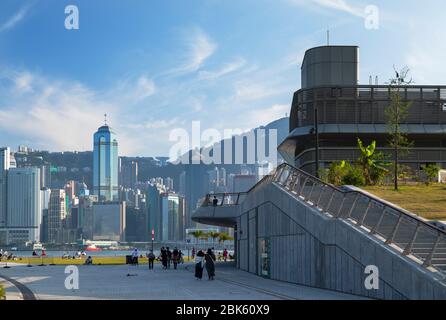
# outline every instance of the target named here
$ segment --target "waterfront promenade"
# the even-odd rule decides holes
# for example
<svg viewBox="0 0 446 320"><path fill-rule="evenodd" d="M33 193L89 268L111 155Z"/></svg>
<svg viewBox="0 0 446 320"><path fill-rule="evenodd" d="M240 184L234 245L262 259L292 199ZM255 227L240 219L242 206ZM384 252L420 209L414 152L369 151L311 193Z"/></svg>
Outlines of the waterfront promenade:
<svg viewBox="0 0 446 320"><path fill-rule="evenodd" d="M5 281L5 278L22 285L22 289L28 290L26 297L45 300L76 299L102 299L175 300L284 300L303 299L307 300L346 299L357 299L359 297L330 291L296 285L262 278L234 268L230 265L217 264L217 276L215 281L209 281L205 278L201 281L196 280L192 272L193 264L181 265L178 270L162 270L158 263L153 271L149 271L146 265L131 267L122 265L108 266L79 266L79 290L66 290L64 283L67 276L64 272L66 266L50 266L40 267L36 266L29 268L23 265L13 265L8 270L0 266L0 283L7 284L7 299L21 299L18 288ZM126 276L130 272L136 276ZM29 290L34 295L29 297Z"/></svg>

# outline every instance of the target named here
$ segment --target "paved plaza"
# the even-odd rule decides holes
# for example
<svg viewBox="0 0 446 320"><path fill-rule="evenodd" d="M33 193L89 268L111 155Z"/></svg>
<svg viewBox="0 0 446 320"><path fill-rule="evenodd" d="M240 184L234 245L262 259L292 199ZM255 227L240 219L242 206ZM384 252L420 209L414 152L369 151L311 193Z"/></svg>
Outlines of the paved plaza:
<svg viewBox="0 0 446 320"><path fill-rule="evenodd" d="M153 270L149 270L145 264L137 267L121 266L79 266L79 290L66 290L64 281L69 274L65 274L65 266L36 266L29 268L22 265L13 265L10 269L5 269L0 265L0 280L6 288L8 299L20 299L20 293L17 286L28 291L36 299L119 299L156 300L273 300L304 299L308 300L323 299L358 299L358 297L330 291L294 285L262 278L236 269L229 265L217 265L217 275L215 281L208 281L206 277L199 281L195 279L192 271L193 265L181 265L178 270L163 270L158 263ZM11 281L17 285L12 285Z"/></svg>

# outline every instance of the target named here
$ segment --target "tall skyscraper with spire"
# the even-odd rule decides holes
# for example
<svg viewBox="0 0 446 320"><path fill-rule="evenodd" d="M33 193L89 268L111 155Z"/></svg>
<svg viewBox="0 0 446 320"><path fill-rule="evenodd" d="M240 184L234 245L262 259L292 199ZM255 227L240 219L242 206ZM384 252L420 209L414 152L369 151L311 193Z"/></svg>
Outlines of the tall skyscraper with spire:
<svg viewBox="0 0 446 320"><path fill-rule="evenodd" d="M94 135L93 164L93 193L98 196L99 201L119 201L118 190L118 142L116 138L116 135L108 125L106 115L105 116L104 126L103 124Z"/></svg>

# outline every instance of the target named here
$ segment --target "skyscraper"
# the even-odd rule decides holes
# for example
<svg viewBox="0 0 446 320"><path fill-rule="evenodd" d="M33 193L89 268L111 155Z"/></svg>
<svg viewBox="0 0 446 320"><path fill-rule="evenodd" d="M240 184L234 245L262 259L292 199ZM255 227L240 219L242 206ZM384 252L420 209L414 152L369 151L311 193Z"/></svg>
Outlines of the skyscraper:
<svg viewBox="0 0 446 320"><path fill-rule="evenodd" d="M136 161L132 161L124 163L122 163L122 158L119 159L120 163L120 183L123 187L128 188L134 188L135 186L138 182L138 164Z"/></svg>
<svg viewBox="0 0 446 320"><path fill-rule="evenodd" d="M15 168L9 170L8 174L7 185L8 190L7 195L7 212L6 225L8 229L8 243L20 244L29 241L39 241L42 210L41 209L40 174L39 168Z"/></svg>
<svg viewBox="0 0 446 320"><path fill-rule="evenodd" d="M118 201L119 198L118 193L118 143L115 134L109 126L106 123L100 127L94 135L93 166L93 193L98 196L99 201Z"/></svg>
<svg viewBox="0 0 446 320"><path fill-rule="evenodd" d="M6 205L7 201L7 171L10 166L10 150L8 147L0 148L0 227L6 227L7 207Z"/></svg>
<svg viewBox="0 0 446 320"><path fill-rule="evenodd" d="M48 229L48 242L53 243L57 243L59 239L58 238L58 234L61 232L63 224L63 220L66 216L66 197L65 190L55 190L54 188L51 192L49 204L48 209L48 223L47 221Z"/></svg>

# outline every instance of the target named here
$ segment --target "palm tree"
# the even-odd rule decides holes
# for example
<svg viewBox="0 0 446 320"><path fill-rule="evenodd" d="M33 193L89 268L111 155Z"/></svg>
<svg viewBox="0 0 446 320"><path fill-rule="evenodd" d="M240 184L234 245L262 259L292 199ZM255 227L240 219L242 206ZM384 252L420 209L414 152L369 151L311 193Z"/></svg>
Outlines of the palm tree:
<svg viewBox="0 0 446 320"><path fill-rule="evenodd" d="M191 231L187 234L193 235L192 236L197 240L204 237L206 234L201 230L193 230L195 231Z"/></svg>
<svg viewBox="0 0 446 320"><path fill-rule="evenodd" d="M211 231L207 233L208 238L212 238L212 242L214 245L215 239L219 238L220 234L219 232Z"/></svg>
<svg viewBox="0 0 446 320"><path fill-rule="evenodd" d="M235 239L228 234L223 232L219 234L219 243L224 243L226 241L231 241Z"/></svg>

